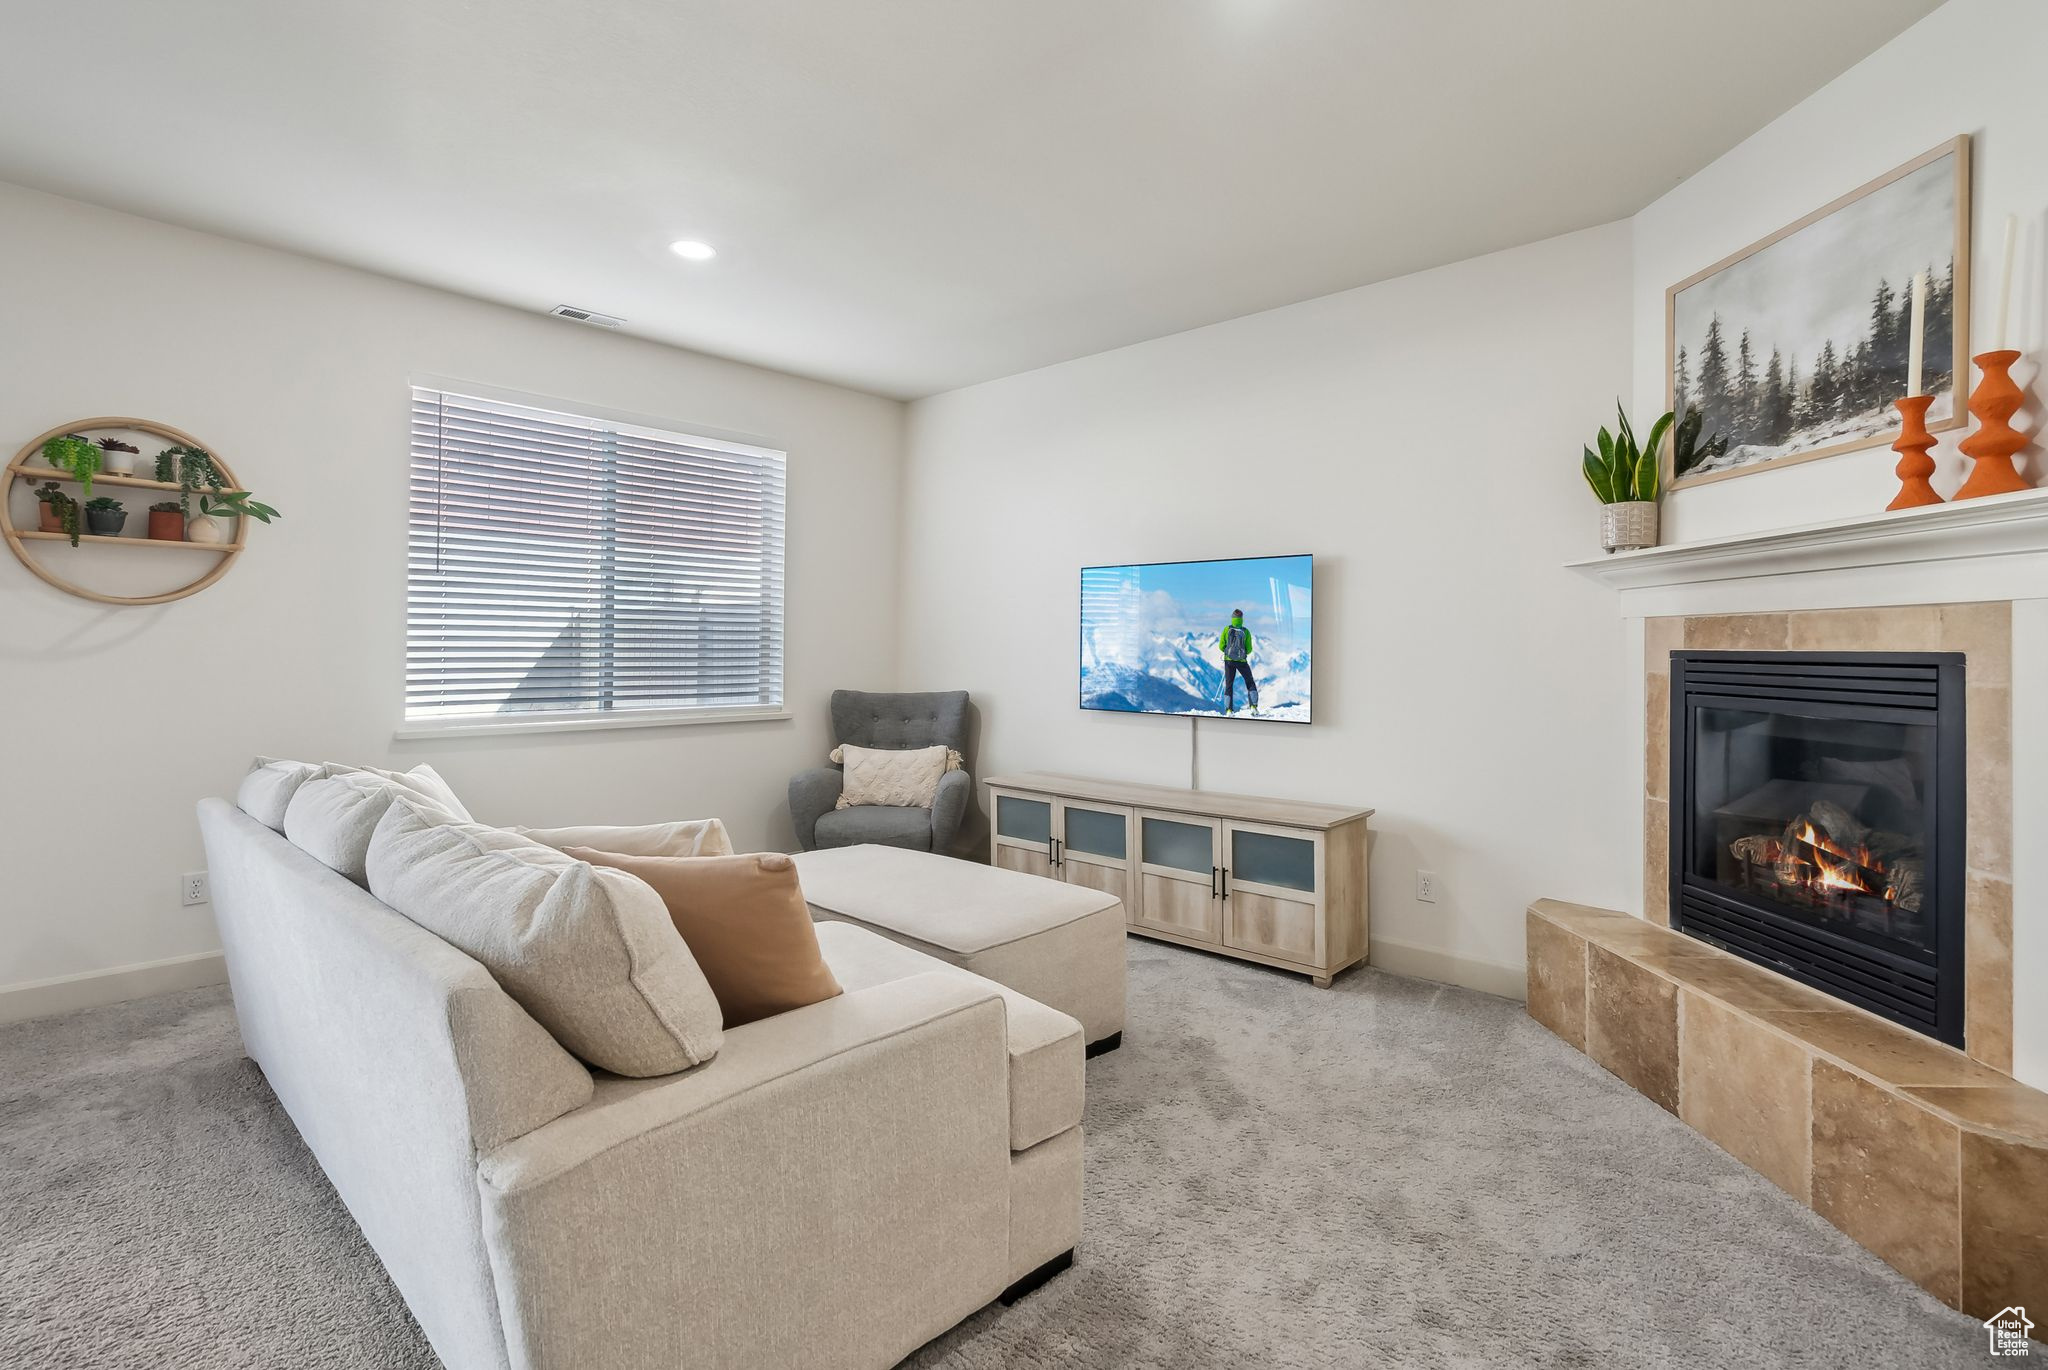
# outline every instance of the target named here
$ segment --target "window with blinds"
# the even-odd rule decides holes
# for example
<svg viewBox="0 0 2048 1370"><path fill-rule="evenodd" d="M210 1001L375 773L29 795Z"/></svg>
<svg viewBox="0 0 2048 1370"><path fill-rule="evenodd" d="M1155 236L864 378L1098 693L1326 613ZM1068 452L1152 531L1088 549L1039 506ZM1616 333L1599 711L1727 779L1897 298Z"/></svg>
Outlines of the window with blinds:
<svg viewBox="0 0 2048 1370"><path fill-rule="evenodd" d="M417 387L413 390L404 718L416 726L628 721L781 710L783 688L785 458L782 452Z"/></svg>

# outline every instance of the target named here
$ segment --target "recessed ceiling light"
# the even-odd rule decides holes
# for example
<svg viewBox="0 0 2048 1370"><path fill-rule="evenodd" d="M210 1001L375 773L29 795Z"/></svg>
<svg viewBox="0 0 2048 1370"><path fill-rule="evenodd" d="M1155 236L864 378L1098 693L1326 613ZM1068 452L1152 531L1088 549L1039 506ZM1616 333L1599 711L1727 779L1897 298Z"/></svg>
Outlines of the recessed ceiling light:
<svg viewBox="0 0 2048 1370"><path fill-rule="evenodd" d="M708 261L716 256L716 250L708 244L694 240L678 240L670 244L670 250L683 259L695 262Z"/></svg>

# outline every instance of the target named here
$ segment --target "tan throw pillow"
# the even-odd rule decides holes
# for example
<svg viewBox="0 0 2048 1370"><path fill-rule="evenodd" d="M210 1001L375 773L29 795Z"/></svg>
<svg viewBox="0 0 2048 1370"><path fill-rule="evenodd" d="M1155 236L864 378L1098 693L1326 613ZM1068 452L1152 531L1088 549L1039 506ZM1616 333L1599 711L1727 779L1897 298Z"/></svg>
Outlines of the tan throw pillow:
<svg viewBox="0 0 2048 1370"><path fill-rule="evenodd" d="M675 925L710 984L729 1028L835 997L843 991L824 962L792 859L777 853L695 858L634 856L570 847L566 855L635 875L661 896Z"/></svg>
<svg viewBox="0 0 2048 1370"><path fill-rule="evenodd" d="M940 779L950 770L959 768L958 754L942 746L904 750L875 750L844 743L832 752L832 759L843 764L842 792L835 807L874 806L929 808L934 804Z"/></svg>
<svg viewBox="0 0 2048 1370"><path fill-rule="evenodd" d="M376 898L480 962L514 1000L570 1051L593 1066L629 1077L657 1076L685 1070L715 1056L721 1041L719 1004L655 891L622 871L592 866L548 847L497 829L443 820L408 796L391 801L367 851L368 886Z"/></svg>

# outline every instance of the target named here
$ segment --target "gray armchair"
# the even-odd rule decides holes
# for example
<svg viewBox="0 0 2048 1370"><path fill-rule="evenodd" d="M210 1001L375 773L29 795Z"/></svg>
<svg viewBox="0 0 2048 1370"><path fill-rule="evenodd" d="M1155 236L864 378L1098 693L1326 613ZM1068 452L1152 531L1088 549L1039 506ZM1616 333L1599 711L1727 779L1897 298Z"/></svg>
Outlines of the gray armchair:
<svg viewBox="0 0 2048 1370"><path fill-rule="evenodd" d="M842 771L836 764L801 773L790 780L789 805L798 841L803 851L871 843L944 853L958 834L974 784L965 769L943 775L932 809L870 806L836 807L842 791ZM966 691L881 693L838 690L830 698L835 741L873 749L913 749L939 745L966 752Z"/></svg>

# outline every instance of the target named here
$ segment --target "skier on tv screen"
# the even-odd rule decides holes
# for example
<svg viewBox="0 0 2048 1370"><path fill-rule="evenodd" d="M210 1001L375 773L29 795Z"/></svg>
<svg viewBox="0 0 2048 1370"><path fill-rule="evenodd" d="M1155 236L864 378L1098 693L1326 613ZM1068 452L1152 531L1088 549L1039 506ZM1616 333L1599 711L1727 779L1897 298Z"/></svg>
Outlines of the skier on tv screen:
<svg viewBox="0 0 2048 1370"><path fill-rule="evenodd" d="M1236 713L1235 694L1236 677L1242 673L1247 694L1247 707L1251 713L1258 713L1258 688L1249 663L1255 648L1254 636L1244 623L1242 610L1233 610L1230 621L1220 633L1218 643L1225 665L1226 714Z"/></svg>

